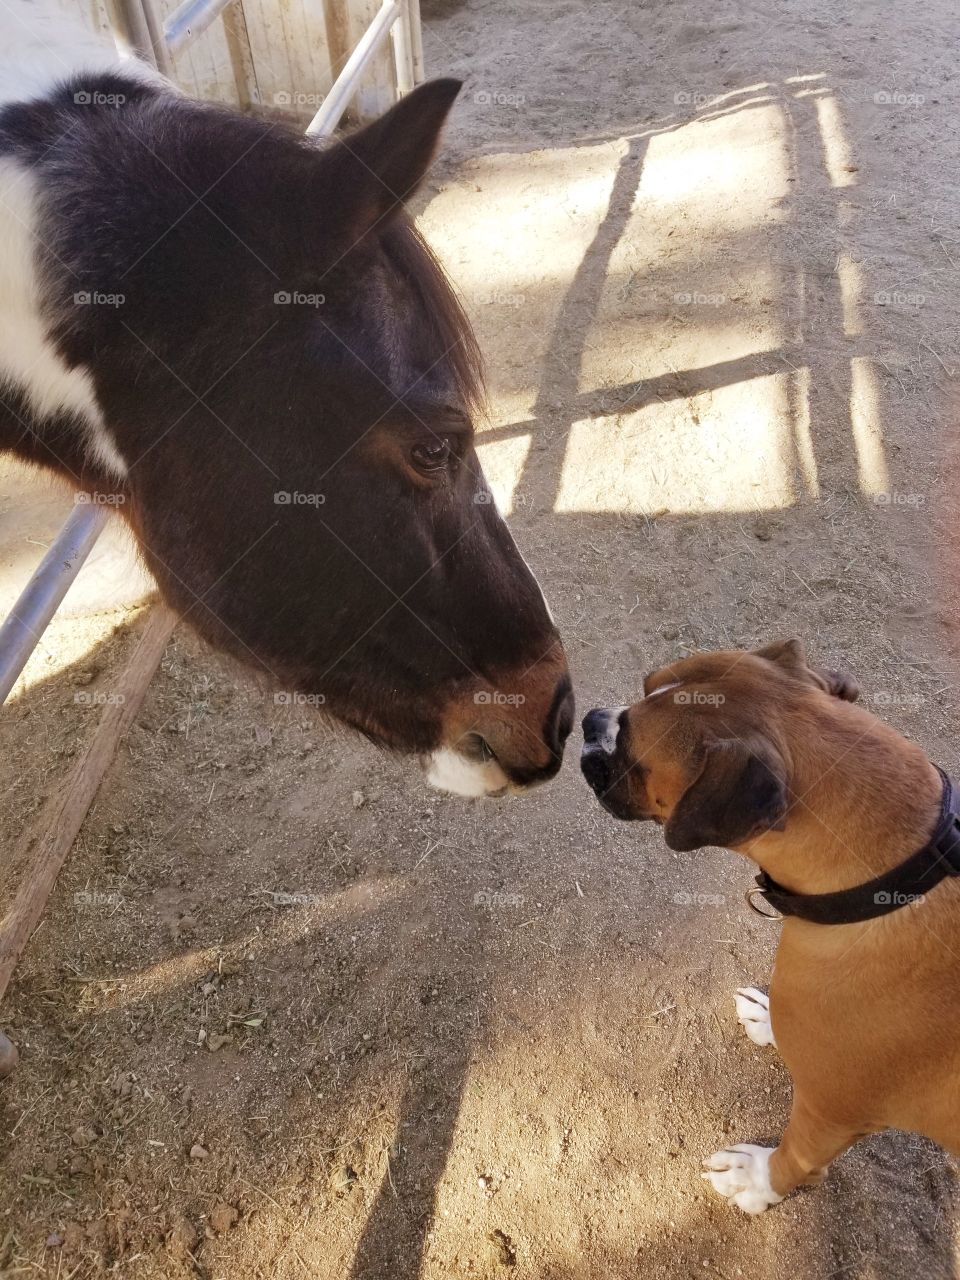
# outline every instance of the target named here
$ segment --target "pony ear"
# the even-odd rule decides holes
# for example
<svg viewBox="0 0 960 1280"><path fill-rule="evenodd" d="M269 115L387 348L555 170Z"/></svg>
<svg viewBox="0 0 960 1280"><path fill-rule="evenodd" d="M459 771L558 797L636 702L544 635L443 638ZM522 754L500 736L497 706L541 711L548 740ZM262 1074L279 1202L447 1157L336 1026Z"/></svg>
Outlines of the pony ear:
<svg viewBox="0 0 960 1280"><path fill-rule="evenodd" d="M413 193L424 177L436 153L441 130L463 82L449 77L426 82L408 94L376 121L333 145L324 155L325 186L344 202L353 235L359 238L401 206Z"/></svg>
<svg viewBox="0 0 960 1280"><path fill-rule="evenodd" d="M680 798L664 827L664 836L668 846L677 851L688 851L709 845L729 848L769 829L782 829L787 806L784 762L769 744L760 741L744 742L739 739L723 739L707 744L701 770Z"/></svg>

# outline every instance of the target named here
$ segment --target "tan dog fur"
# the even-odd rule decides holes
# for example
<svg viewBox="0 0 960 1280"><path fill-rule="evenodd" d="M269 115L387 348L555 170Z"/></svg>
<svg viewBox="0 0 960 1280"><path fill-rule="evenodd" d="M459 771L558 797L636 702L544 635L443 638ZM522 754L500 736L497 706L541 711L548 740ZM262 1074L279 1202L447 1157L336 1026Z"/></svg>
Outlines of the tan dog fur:
<svg viewBox="0 0 960 1280"><path fill-rule="evenodd" d="M939 809L942 780L921 749L851 700L857 693L849 679L811 669L797 640L752 652L716 652L684 659L646 678L643 700L621 714L608 787L600 800L619 817L660 820L671 847L687 849L715 842L725 828L736 836L726 845L754 861L790 891L817 893L852 887L896 866L923 845L934 831ZM772 1157L755 1147L730 1148L707 1161L714 1187L748 1212L758 1212L803 1183L818 1182L831 1161L863 1135L889 1127L917 1131L960 1154L960 880L947 878L919 903L859 924L820 925L789 917L784 922L771 985L770 1014L777 1045L794 1081L794 1098L789 1123ZM737 808L745 768L769 811L758 815ZM769 799L780 785L785 803ZM737 1178L748 1190L737 1197ZM762 1190L766 1172L772 1196Z"/></svg>

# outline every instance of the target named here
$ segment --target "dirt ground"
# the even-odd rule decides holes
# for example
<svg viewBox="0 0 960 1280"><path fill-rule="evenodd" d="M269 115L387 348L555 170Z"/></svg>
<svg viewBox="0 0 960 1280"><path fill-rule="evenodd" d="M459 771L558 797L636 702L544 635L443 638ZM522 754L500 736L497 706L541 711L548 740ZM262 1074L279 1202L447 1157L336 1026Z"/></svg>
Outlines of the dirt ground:
<svg viewBox="0 0 960 1280"><path fill-rule="evenodd" d="M958 1165L922 1139L890 1133L864 1142L837 1162L823 1188L801 1193L756 1220L724 1207L699 1179L700 1158L731 1140L775 1142L789 1107L789 1081L775 1054L748 1043L733 1019L733 988L766 981L778 933L743 905L751 870L730 853L671 854L656 829L616 824L578 778L576 740L559 780L522 801L471 803L430 792L411 763L385 757L263 688L180 629L90 816L1 1012L23 1064L0 1088L0 1275L286 1280L550 1280L786 1276L817 1280L939 1280L959 1274ZM521 545L547 591L568 646L581 708L634 695L644 672L689 649L744 645L799 633L820 660L855 672L878 712L918 739L945 769L959 768L954 468L960 294L958 13L948 0L917 6L819 0L575 3L570 0L431 0L423 5L428 69L467 79L442 158L420 203L423 226L463 291L490 363L490 413L480 453ZM6 834L27 830L90 730L142 622L142 612L121 610L55 626L4 722L0 780ZM19 498L0 517L26 545L29 525Z"/></svg>

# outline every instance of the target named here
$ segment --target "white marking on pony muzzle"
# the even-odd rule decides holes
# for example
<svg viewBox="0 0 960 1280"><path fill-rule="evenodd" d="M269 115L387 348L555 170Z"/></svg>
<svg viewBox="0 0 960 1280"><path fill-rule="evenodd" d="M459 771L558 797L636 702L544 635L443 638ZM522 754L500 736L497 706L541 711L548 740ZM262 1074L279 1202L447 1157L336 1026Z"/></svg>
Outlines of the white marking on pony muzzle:
<svg viewBox="0 0 960 1280"><path fill-rule="evenodd" d="M441 748L420 759L428 781L434 787L454 794L473 798L502 792L509 786L509 779L495 759L480 761L472 760L449 748Z"/></svg>

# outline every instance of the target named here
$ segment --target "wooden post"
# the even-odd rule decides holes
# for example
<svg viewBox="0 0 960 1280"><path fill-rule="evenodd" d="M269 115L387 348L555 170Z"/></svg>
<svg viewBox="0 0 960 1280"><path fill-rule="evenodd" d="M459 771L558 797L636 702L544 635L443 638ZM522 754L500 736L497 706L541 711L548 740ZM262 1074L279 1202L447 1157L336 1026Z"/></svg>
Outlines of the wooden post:
<svg viewBox="0 0 960 1280"><path fill-rule="evenodd" d="M260 90L243 7L242 0L236 0L223 12L223 25L238 95L238 104L241 110L248 111L252 108L257 109L262 105Z"/></svg>
<svg viewBox="0 0 960 1280"><path fill-rule="evenodd" d="M53 886L122 738L136 718L150 682L179 618L162 603L152 610L133 655L118 684L114 700L105 707L99 723L62 789L48 800L41 819L42 829L39 839L25 832L14 856L23 865L29 864L9 909L0 923L0 999L6 990L20 955L40 920ZM16 1064L16 1050L0 1032L0 1076Z"/></svg>

